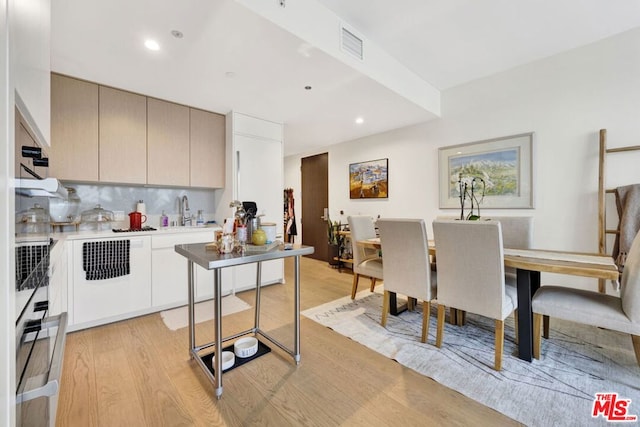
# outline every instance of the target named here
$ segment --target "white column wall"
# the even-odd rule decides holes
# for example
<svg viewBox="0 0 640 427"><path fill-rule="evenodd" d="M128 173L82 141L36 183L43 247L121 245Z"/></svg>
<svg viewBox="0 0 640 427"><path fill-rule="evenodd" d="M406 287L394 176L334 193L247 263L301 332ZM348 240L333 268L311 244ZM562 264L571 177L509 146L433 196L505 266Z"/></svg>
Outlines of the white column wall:
<svg viewBox="0 0 640 427"><path fill-rule="evenodd" d="M14 283L15 270L13 266L14 254L14 189L10 181L14 174L14 143L14 132L13 128L14 120L14 94L13 83L9 73L10 53L8 48L9 26L7 10L9 1L3 0L0 4L0 55L2 67L0 69L0 225L0 284L0 338L0 396L0 425L9 426L15 424L15 347L14 343L15 329L15 287L8 285Z"/></svg>

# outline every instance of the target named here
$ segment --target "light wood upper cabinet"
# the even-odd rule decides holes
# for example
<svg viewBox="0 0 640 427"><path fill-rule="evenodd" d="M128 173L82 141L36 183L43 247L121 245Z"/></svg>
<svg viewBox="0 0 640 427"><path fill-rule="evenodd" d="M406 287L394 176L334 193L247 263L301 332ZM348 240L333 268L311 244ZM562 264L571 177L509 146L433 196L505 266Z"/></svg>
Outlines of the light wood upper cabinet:
<svg viewBox="0 0 640 427"><path fill-rule="evenodd" d="M190 185L194 187L223 188L225 184L225 116L201 110L190 108Z"/></svg>
<svg viewBox="0 0 640 427"><path fill-rule="evenodd" d="M107 87L99 86L99 181L104 182L146 184L147 174L147 149L146 145L147 131L147 105L145 96Z"/></svg>
<svg viewBox="0 0 640 427"><path fill-rule="evenodd" d="M189 142L189 108L184 106L152 98L147 98L147 112L148 116L147 125L148 138L147 143L147 184L178 186L189 186L189 171L190 165Z"/></svg>
<svg viewBox="0 0 640 427"><path fill-rule="evenodd" d="M20 164L23 164L41 177L46 178L49 172L47 167L43 167L35 166L32 158L26 157L22 157L21 153L23 146L34 147L38 147L42 149L42 157L48 157L46 150L41 147L36 141L36 139L29 125L16 107L15 109L15 177L32 178L30 174L21 168Z"/></svg>
<svg viewBox="0 0 640 427"><path fill-rule="evenodd" d="M98 181L98 85L59 75L51 74L51 138L50 169L49 174L59 179L77 181Z"/></svg>
<svg viewBox="0 0 640 427"><path fill-rule="evenodd" d="M225 116L165 101L56 74L51 74L51 116L52 120L49 176L71 181L211 188L223 188L225 184Z"/></svg>

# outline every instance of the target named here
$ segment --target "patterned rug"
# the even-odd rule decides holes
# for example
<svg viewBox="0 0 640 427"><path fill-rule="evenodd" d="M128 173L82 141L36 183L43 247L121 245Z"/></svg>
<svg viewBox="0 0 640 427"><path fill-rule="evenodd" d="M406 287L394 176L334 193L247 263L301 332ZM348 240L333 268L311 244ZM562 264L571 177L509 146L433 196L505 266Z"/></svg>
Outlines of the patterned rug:
<svg viewBox="0 0 640 427"><path fill-rule="evenodd" d="M549 340L543 340L541 359L529 363L516 358L517 348L514 342L513 317L507 318L502 368L501 372L494 371L494 329L492 320L468 313L466 326L459 327L446 323L442 349L435 348L436 321L434 304L432 311L428 343L420 343L422 313L420 309L397 316L389 316L386 329L380 326L382 294L362 291L354 301L347 297L304 311L303 315L473 399L529 426L573 426L604 425L608 423L602 414L593 419L592 414L596 393L618 393L618 399L632 399L627 406L627 415L637 415L640 421L640 372L629 335L552 319Z"/></svg>

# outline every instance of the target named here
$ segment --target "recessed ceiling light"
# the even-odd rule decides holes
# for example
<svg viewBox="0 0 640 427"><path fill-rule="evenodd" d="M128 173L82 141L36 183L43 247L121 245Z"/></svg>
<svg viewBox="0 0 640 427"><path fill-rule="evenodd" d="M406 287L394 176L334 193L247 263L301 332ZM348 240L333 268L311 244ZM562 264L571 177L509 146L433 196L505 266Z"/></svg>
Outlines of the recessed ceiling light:
<svg viewBox="0 0 640 427"><path fill-rule="evenodd" d="M174 37L179 39L183 38L183 33L181 31L177 30L172 30L171 33Z"/></svg>
<svg viewBox="0 0 640 427"><path fill-rule="evenodd" d="M355 119L355 123L357 124L361 124L365 121L364 120L362 117L358 117Z"/></svg>
<svg viewBox="0 0 640 427"><path fill-rule="evenodd" d="M156 41L151 39L147 39L144 44L148 49L154 51L158 51L160 48L159 44Z"/></svg>

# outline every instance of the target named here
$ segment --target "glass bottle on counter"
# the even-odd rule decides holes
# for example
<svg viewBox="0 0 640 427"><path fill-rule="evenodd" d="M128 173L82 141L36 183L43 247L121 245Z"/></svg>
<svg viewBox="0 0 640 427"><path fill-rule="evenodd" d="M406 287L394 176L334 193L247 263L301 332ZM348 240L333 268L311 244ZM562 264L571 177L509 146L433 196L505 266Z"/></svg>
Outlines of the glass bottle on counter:
<svg viewBox="0 0 640 427"><path fill-rule="evenodd" d="M161 218L161 222L160 226L163 228L164 228L168 227L169 223L169 220L167 214L166 216L164 209L162 212Z"/></svg>
<svg viewBox="0 0 640 427"><path fill-rule="evenodd" d="M198 210L196 222L197 227L198 226L204 226L204 221L203 212L202 210Z"/></svg>

